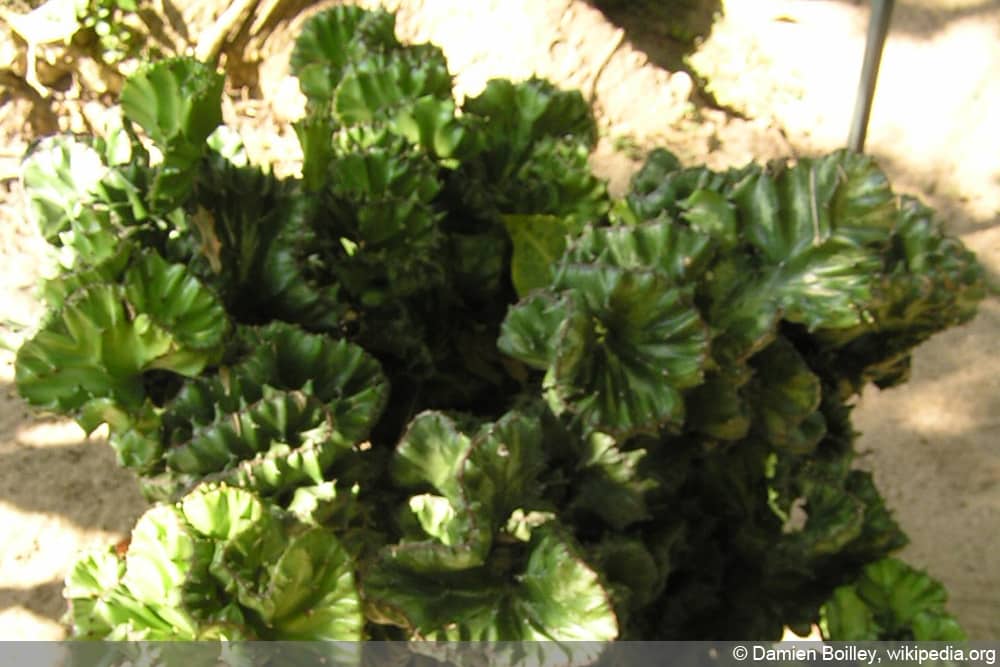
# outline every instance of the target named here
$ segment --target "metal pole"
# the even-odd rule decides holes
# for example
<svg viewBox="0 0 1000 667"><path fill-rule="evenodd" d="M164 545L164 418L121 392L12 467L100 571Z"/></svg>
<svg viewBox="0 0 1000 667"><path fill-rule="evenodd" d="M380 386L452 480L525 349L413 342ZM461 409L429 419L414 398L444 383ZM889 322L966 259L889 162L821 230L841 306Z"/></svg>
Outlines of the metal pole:
<svg viewBox="0 0 1000 667"><path fill-rule="evenodd" d="M849 150L859 153L863 151L868 127L881 57L890 22L894 0L872 0L872 9L868 28L864 58L848 142Z"/></svg>

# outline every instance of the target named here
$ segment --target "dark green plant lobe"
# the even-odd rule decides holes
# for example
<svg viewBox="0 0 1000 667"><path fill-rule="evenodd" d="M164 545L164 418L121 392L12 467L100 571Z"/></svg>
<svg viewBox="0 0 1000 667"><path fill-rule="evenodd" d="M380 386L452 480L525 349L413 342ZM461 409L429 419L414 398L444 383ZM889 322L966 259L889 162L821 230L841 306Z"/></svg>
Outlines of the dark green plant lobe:
<svg viewBox="0 0 1000 667"><path fill-rule="evenodd" d="M904 380L911 349L936 331L970 320L984 292L982 268L917 202L898 198L871 159L845 153L723 172L682 167L665 149L653 151L623 198L614 202L586 162L598 132L584 97L539 80L494 82L459 106L441 50L397 42L392 15L339 5L306 22L290 62L309 104L296 128L304 154L301 177L282 178L248 161L234 135L219 129L222 77L200 63L182 58L148 65L125 83L122 127L103 139L54 138L41 143L23 165L31 214L50 243L64 248L64 270L41 287L51 313L18 354L15 382L33 405L74 416L88 432L106 423L120 462L138 472L155 507L139 521L127 553L104 552L82 558L66 583L74 637L118 639L447 639L477 640L770 639L821 620L832 638L954 638L959 631L942 607L941 590L883 559L906 542L867 474L853 469L852 400L868 381L885 387Z"/></svg>

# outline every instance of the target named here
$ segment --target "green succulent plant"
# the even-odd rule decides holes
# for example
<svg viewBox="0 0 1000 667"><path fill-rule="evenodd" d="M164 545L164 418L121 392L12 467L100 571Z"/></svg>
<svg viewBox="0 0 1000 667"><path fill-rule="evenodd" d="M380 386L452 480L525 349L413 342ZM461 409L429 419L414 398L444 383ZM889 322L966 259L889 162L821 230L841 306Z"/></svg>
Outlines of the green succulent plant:
<svg viewBox="0 0 1000 667"><path fill-rule="evenodd" d="M74 637L116 638L556 640L772 638L825 617L831 636L858 634L846 619L875 584L892 591L910 580L877 577L870 568L906 542L867 473L855 470L850 403L864 385L903 382L911 349L938 330L970 320L984 292L982 269L919 203L897 197L871 158L845 153L719 172L683 166L664 149L652 152L624 198L613 201L586 161L597 134L584 97L539 80L490 82L480 95L457 104L444 58L434 46L398 43L391 14L338 5L306 22L290 61L309 103L297 130L304 154L301 177L281 178L247 162L231 135L219 134L221 78L206 66L184 58L147 65L122 89L123 126L105 139L55 138L41 143L24 163L31 214L50 243L63 248L64 270L41 286L51 314L17 355L17 389L33 405L75 416L87 431L106 423L121 463L137 471L156 506L139 522L125 556L104 552L82 559L67 583ZM859 612L896 636L930 617Z"/></svg>
<svg viewBox="0 0 1000 667"><path fill-rule="evenodd" d="M363 618L350 555L330 531L298 521L283 510L243 489L205 484L174 505L160 504L146 512L136 525L124 555L112 549L80 559L66 580L66 595L71 601L70 616L76 637L128 641L278 639L301 640L359 640L362 636Z"/></svg>

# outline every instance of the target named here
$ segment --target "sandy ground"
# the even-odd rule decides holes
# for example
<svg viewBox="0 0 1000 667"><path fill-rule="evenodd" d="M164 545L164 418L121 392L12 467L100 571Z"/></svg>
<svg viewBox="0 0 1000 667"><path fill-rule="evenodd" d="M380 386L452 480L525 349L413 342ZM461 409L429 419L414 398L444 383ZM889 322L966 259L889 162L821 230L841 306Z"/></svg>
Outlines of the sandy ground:
<svg viewBox="0 0 1000 667"><path fill-rule="evenodd" d="M405 39L434 41L444 48L461 93L475 93L489 77L541 75L583 90L593 101L604 131L594 162L617 189L624 186L642 147L667 145L684 160L718 167L839 148L845 141L860 67L868 3L848 0L729 0L711 34L689 59L692 75L659 66L670 60L631 27L626 31L580 0L387 0L384 4L400 10L399 32ZM863 465L874 470L883 493L913 541L901 555L945 582L951 593L951 607L973 638L1000 640L1000 364L994 353L1000 336L1000 302L991 297L974 323L940 336L918 351L910 384L886 392L866 391L855 412ZM900 191L920 195L940 211L949 229L973 248L994 277L1000 276L1000 133L990 123L1000 116L1000 0L899 0L886 53L867 147L879 159ZM55 639L63 637L61 580L80 548L111 543L124 535L144 508L134 479L116 467L108 447L86 440L74 424L32 416L13 393L12 353L0 355L0 639ZM16 156L24 149L23 108L11 101L0 105L0 316L30 322L38 313L31 292L45 249L19 215ZM262 89L278 92L274 101L230 108L232 118L252 107L258 119L240 118L253 151L274 158L291 136L287 123L297 113L279 46L262 71ZM702 79L723 110L702 105L695 81ZM261 125L284 138L265 143Z"/></svg>

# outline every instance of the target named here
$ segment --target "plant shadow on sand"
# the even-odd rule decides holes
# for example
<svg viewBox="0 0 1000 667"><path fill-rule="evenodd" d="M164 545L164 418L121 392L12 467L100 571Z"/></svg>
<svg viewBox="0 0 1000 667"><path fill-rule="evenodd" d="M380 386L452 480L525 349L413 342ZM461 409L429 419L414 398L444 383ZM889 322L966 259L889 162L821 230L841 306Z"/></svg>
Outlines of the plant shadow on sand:
<svg viewBox="0 0 1000 667"><path fill-rule="evenodd" d="M656 0L586 0L590 4L600 10L607 19L624 30L627 38L634 47L644 52L653 63L669 71L676 71L686 68L685 57L694 50L699 42L710 34L716 15L723 10L721 0L672 0L668 2L660 2Z"/></svg>
<svg viewBox="0 0 1000 667"><path fill-rule="evenodd" d="M37 639L38 636L14 637L10 628L22 627L24 613L58 623L67 608L62 595L63 579L82 550L109 547L130 531L135 521L146 507L134 475L118 466L111 448L97 438L87 439L70 421L47 418L35 414L17 395L13 385L0 382L0 525L4 526L0 539L0 632L4 639Z"/></svg>
<svg viewBox="0 0 1000 667"><path fill-rule="evenodd" d="M66 610L66 602L62 595L64 584L63 579L55 579L45 583L21 588L15 587L0 587L0 613L8 609L19 607L36 616L48 619L54 622L60 622Z"/></svg>
<svg viewBox="0 0 1000 667"><path fill-rule="evenodd" d="M651 63L670 72L685 72L692 77L694 84L691 101L698 106L723 109L734 116L742 116L738 111L720 105L711 92L706 89L705 83L687 62L687 58L711 33L713 24L723 9L721 0L672 0L665 2L654 0L584 0L589 4L602 12L607 19L624 31L625 37L634 48L644 53Z"/></svg>

